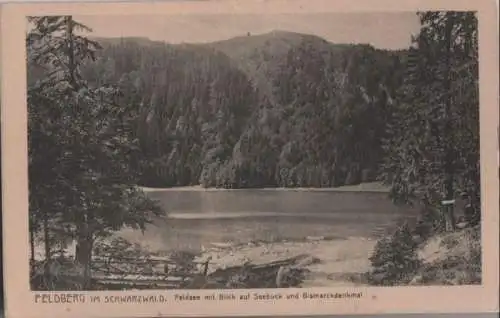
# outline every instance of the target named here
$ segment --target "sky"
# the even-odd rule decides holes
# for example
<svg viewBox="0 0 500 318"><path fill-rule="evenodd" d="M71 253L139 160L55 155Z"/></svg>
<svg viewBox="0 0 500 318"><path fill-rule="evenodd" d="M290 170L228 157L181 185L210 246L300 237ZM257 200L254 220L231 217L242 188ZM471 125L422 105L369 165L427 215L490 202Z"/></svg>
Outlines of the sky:
<svg viewBox="0 0 500 318"><path fill-rule="evenodd" d="M196 15L192 14L176 15L151 15L147 16L135 15L114 15L74 16L75 20L87 25L93 29L93 36L100 37L146 37L152 40L158 40L170 43L198 43L218 41L248 34L261 34L276 30L289 31L317 35L333 43L357 43L370 44L378 48L389 49L396 49L407 48L410 44L412 34L416 34L419 29L419 22L415 12L372 13L317 13L295 14L214 14Z"/></svg>

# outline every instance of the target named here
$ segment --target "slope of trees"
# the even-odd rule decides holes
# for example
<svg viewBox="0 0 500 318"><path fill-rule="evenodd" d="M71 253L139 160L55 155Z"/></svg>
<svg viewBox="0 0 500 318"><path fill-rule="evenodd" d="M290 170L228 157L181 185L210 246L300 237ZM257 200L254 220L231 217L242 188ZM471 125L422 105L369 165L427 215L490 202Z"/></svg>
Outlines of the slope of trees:
<svg viewBox="0 0 500 318"><path fill-rule="evenodd" d="M334 45L316 37L284 32L232 40L206 45L168 45L152 42L145 44L132 39L103 41L104 49L98 62L86 66L85 73L90 81L99 85L117 82L123 94L122 102L134 106L138 113L135 130L140 141L141 154L136 159L136 166L141 176L140 184L161 187L201 184L207 187L219 187L232 188L255 187L335 186L375 180L378 165L382 159L381 139L385 136L385 121L391 106L391 100L402 74L399 70L403 52L382 52L369 46Z"/></svg>
<svg viewBox="0 0 500 318"><path fill-rule="evenodd" d="M140 140L141 154L135 161L136 168L141 174L140 183L151 186L170 186L199 184L201 176L215 164L223 165L231 156L232 150L243 130L256 100L253 90L245 75L240 71L231 67L229 59L224 55L209 49L178 48L164 45L150 46L141 46L134 42L124 41L115 45L108 46L103 53L103 57L98 64L92 64L87 70L89 77L98 82L117 82L123 94L122 101L133 106L138 112L135 123L135 132Z"/></svg>
<svg viewBox="0 0 500 318"><path fill-rule="evenodd" d="M162 214L161 210L140 191L136 189L137 176L130 164L130 159L137 151L137 140L131 128L133 113L126 104L117 104L117 90L110 86L98 86L90 87L81 75L80 68L85 61L94 57L100 45L79 34L89 29L67 16L29 18L32 27L27 35L27 47L29 68L28 77L29 142L29 189L31 256L34 264L36 240L41 239L44 243L45 256L47 261L69 241L76 240L75 260L85 269L81 286L89 289L90 277L90 264L94 242L125 226L143 229L153 214Z"/></svg>

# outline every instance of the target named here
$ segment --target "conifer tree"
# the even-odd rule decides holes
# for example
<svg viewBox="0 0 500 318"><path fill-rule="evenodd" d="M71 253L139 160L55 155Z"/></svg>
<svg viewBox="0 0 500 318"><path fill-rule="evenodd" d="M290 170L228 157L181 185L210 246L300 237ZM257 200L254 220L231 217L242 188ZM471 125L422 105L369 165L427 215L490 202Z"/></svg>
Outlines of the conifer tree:
<svg viewBox="0 0 500 318"><path fill-rule="evenodd" d="M480 186L479 173L479 126L477 26L477 19L473 12L449 12L420 12L421 29L408 55L407 72L404 83L399 92L395 114L390 123L391 136L386 144L386 159L382 169L382 179L391 186L393 198L398 201L408 203L422 202L430 209L445 211L441 204L445 200L451 201L456 198L457 194L465 191L472 199L476 213L480 214L479 197ZM443 214L441 219L447 219L448 230L454 227L453 213L451 209L448 219Z"/></svg>
<svg viewBox="0 0 500 318"><path fill-rule="evenodd" d="M41 17L30 17L31 28L27 36L28 61L30 68L28 75L29 141L29 167L31 232L33 238L42 223L46 260L53 255L52 249L56 235L77 241L75 255L76 261L85 267L82 286L90 289L90 272L93 244L98 239L106 236L124 226L129 226L144 229L152 214L161 214L159 207L135 187L137 176L130 163L138 151L137 140L131 128L135 115L133 106L117 103L118 90L110 85L92 86L83 78L81 71L82 64L94 58L100 45L80 34L91 30L73 20L71 16L46 16Z"/></svg>

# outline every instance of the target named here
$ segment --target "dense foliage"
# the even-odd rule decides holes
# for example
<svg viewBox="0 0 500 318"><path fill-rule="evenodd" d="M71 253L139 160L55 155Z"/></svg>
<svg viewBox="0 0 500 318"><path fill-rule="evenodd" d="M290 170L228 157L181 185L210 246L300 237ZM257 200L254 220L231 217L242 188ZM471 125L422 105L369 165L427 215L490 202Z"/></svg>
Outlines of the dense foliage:
<svg viewBox="0 0 500 318"><path fill-rule="evenodd" d="M395 199L405 202L422 202L432 209L439 208L441 201L458 198L460 193L466 194L475 215L473 223L477 223L480 212L479 128L478 65L477 21L473 12L426 12L419 14L422 26L421 31L415 40L406 65L406 75L397 97L397 106L390 122L390 134L385 145L387 150L382 171L382 177L392 188L392 193Z"/></svg>
<svg viewBox="0 0 500 318"><path fill-rule="evenodd" d="M238 38L208 45L169 45L132 39L102 40L104 48L99 61L88 66L86 70L87 78L98 85L117 83L124 95L123 102L135 106L139 114L135 129L140 142L141 156L136 157L136 165L141 175L141 184L148 186L177 186L201 184L207 187L219 187L232 188L255 187L335 186L375 180L378 165L382 159L381 141L385 134L385 122L391 107L390 100L403 74L400 66L403 53L377 50L367 45L334 45L314 36L283 32L278 32L258 36Z"/></svg>
<svg viewBox="0 0 500 318"><path fill-rule="evenodd" d="M98 86L90 87L80 73L80 67L87 59L94 59L99 44L79 35L77 31L89 31L86 27L76 22L69 16L35 17L29 19L32 26L27 36L27 45L29 69L28 77L29 143L29 187L31 250L32 261L34 261L36 240L40 236L45 245L45 258L49 259L69 241L76 240L76 261L85 267L83 288L89 283L91 257L94 242L125 225L143 229L153 214L159 214L163 212L139 190L135 186L137 177L130 165L130 158L137 150L137 142L130 127L133 111L125 104L116 105L117 90L111 86Z"/></svg>
<svg viewBox="0 0 500 318"><path fill-rule="evenodd" d="M371 258L373 269L370 275L373 284L407 284L415 276L419 284L461 284L480 283L481 271L480 235L473 235L469 237L467 233L479 234L480 207L479 124L477 18L473 12L420 12L421 30L414 40L414 45L409 51L403 85L399 88L393 113L388 123L389 133L384 145L386 152L381 170L381 179L391 187L391 194L396 202L422 204L422 214L418 223L413 229L401 228L397 233L407 233L402 237L387 237L379 241ZM468 241L457 255L452 248L443 248L445 257L417 268L413 266L420 261L414 249L418 241L425 250L426 241L433 241L444 229L452 232L449 236L456 242ZM458 220L454 217L459 212L464 222L475 230L466 229L465 234L453 233ZM443 206L443 201L459 203L459 199L466 199L466 205L457 210L453 205Z"/></svg>
<svg viewBox="0 0 500 318"><path fill-rule="evenodd" d="M377 242L373 254L370 258L373 267L372 271L368 274L368 279L371 284L385 286L407 284L413 279L421 265L421 261L418 257L417 252L418 245L414 238L411 230L407 224L405 224L397 229L392 235L383 238Z"/></svg>

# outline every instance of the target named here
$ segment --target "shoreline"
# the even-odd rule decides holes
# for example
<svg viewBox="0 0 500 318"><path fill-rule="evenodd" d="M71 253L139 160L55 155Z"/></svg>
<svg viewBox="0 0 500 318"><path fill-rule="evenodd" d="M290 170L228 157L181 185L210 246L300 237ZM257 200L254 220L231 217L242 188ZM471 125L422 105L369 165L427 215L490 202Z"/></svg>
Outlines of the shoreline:
<svg viewBox="0 0 500 318"><path fill-rule="evenodd" d="M201 263L210 259L208 273L213 272L217 269L223 269L242 265L247 262L255 265L259 265L298 257L303 258L302 267L308 270L308 274L300 287L324 287L347 286L357 286L364 285L359 278L372 268L369 259L377 240L361 237L351 237L343 239L316 237L309 237L301 240L270 242L251 242L224 247L219 246L211 247L204 251L195 260Z"/></svg>
<svg viewBox="0 0 500 318"><path fill-rule="evenodd" d="M375 239L360 237L349 237L345 238L331 237L316 237L311 236L298 240L256 241L250 241L246 243L216 242L208 243L206 248L199 252L193 260L200 271L203 263L209 259L208 274L229 268L241 266L248 262L254 265L261 265L293 258L302 258L301 267L307 270L306 278L298 287L339 287L360 286L367 285L359 279L363 274L370 270L371 266L369 259L376 243ZM157 256L151 257L160 260L170 258L165 255L183 251L183 249L173 249L165 254L165 251L151 249L149 245L130 241L130 243L138 243L146 250ZM74 246L69 246L66 250L66 256L73 256ZM36 259L40 260L44 256L37 252Z"/></svg>
<svg viewBox="0 0 500 318"><path fill-rule="evenodd" d="M356 185L352 185L336 187L274 187L252 188L239 188L235 189L217 188L212 187L210 188L205 188L200 185L188 186L181 186L162 188L158 188L139 186L137 187L146 193L157 192L181 192L185 191L190 192L214 192L245 191L271 191L312 192L354 192L377 193L389 193L389 188L378 182L371 182L369 183L364 183Z"/></svg>

